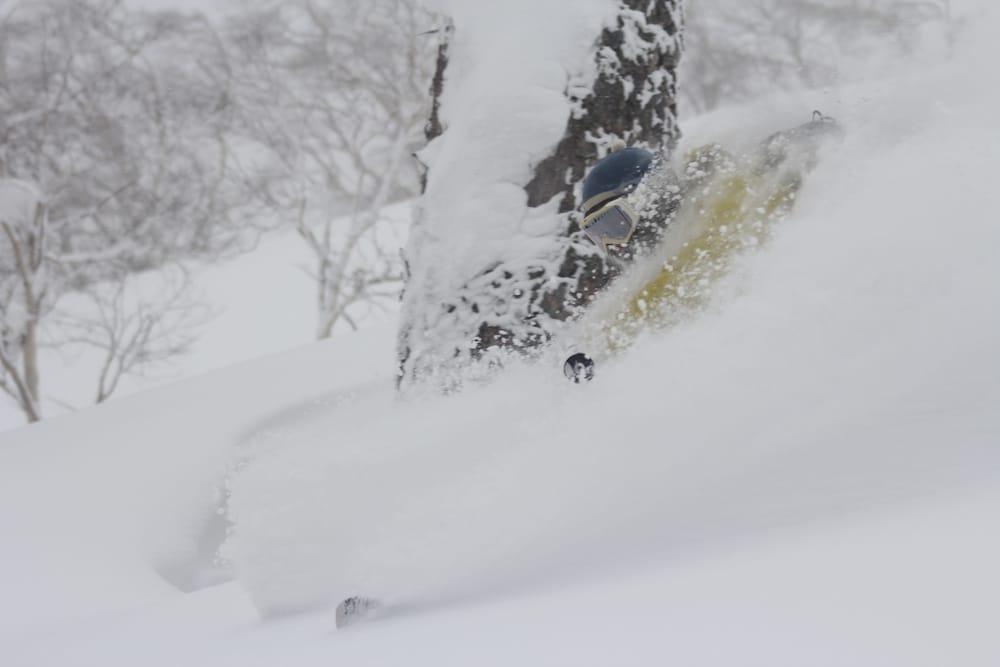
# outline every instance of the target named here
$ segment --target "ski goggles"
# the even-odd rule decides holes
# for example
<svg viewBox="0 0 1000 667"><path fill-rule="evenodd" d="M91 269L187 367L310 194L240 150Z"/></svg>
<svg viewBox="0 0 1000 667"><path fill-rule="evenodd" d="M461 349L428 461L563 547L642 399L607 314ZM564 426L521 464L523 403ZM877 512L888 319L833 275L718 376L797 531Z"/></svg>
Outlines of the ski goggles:
<svg viewBox="0 0 1000 667"><path fill-rule="evenodd" d="M599 247L607 251L608 245L626 245L636 229L638 221L638 216L634 210L622 197L611 201L601 206L585 216L580 226L585 235Z"/></svg>

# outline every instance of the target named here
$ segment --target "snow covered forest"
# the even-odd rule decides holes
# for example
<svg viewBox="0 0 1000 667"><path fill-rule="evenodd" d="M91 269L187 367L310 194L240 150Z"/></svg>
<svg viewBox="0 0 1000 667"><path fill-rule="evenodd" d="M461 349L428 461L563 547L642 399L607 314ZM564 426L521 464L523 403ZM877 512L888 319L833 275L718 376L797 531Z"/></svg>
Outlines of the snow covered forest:
<svg viewBox="0 0 1000 667"><path fill-rule="evenodd" d="M169 2L127 4L116 0L8 0L4 5L1 176L5 231L0 248L3 420L7 428L240 360L248 359L394 316L406 269L402 253L409 213L386 214L389 204L413 201L427 165L414 157L431 129L432 77L452 23L442 8L401 1L218 3L206 14ZM899 66L934 41L945 58L960 28L948 2L736 2L701 0L688 6L684 36L687 47L679 81L660 79L670 124L664 136L676 137L676 106L692 115L782 90L822 87ZM252 314L219 318L232 308L231 299L206 293L214 284L203 268L240 257L245 267L265 256L271 240L292 229L303 244L287 262L305 273L277 302L261 302L260 309L287 306L288 291L303 295L294 311L257 321ZM520 267L504 266L486 257L468 258L460 283L493 264L477 281L486 286L501 278L495 302L513 290L536 294L530 306L561 322L575 312L577 284L587 296L601 286L606 271L588 248L576 242L569 252L588 257L578 275L542 289L529 277L551 258L504 257ZM581 178L589 150L601 151L614 137L657 144L657 125L632 133L623 110L614 105L568 130L561 152L575 151L574 182ZM478 337L480 351L511 341L532 347L549 334L537 317L521 332L514 318L449 327L461 339ZM533 208L567 186L548 181L566 164L554 155L527 186ZM679 12L660 47L680 56ZM588 89L586 57L568 66L580 91ZM474 216L488 215L497 203L466 200ZM215 362L212 340L228 340L231 352ZM535 223L550 240L576 225L566 216L553 235ZM465 156L482 163L498 160L498 150ZM404 364L411 375L417 368L404 343ZM264 275L248 291L268 290ZM663 99L645 102L652 112ZM674 72L675 64L651 72Z"/></svg>
<svg viewBox="0 0 1000 667"><path fill-rule="evenodd" d="M419 175L411 155L422 139L434 40L421 33L435 26L435 17L410 2L342 2L320 7L307 3L258 3L214 24L199 13L155 12L113 1L47 0L5 3L3 30L3 141L0 158L4 213L1 387L31 422L62 406L109 399L126 375L142 374L175 360L193 345L219 305L199 296L198 267L251 252L267 230L294 229L303 238L315 284L315 336L327 339L339 323L353 326L374 306L398 293L402 271L397 242L387 230L375 230L387 205L416 195ZM90 384L89 396L62 386Z"/></svg>
<svg viewBox="0 0 1000 667"><path fill-rule="evenodd" d="M996 665L1000 542L990 529L1000 505L1000 280L997 272L1000 147L1000 93L994 83L1000 8L985 0L0 0L0 591L0 665L541 664ZM584 232L582 183L597 162L628 145L657 156L635 210L663 218L644 251L621 255L598 248ZM563 359L581 349L598 353L595 381L576 385L563 378ZM336 605L357 595L378 602L369 620L335 631ZM829 116L836 136L795 162L794 144ZM650 302L651 285L673 273L668 300Z"/></svg>

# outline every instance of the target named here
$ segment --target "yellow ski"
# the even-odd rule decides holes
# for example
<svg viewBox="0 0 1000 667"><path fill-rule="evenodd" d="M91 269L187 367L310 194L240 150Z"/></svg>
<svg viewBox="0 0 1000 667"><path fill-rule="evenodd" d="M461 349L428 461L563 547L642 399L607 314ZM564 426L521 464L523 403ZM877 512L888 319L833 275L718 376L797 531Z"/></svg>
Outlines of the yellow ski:
<svg viewBox="0 0 1000 667"><path fill-rule="evenodd" d="M778 223L790 213L807 174L815 167L820 149L827 140L843 134L836 122L817 113L811 123L770 136L748 155L735 156L718 145L707 145L689 153L684 162L682 203L656 249L633 265L600 295L580 320L580 347L588 351L571 356L564 369L568 377L577 381L593 377L593 358L608 357L628 347L643 330L663 330L697 314L709 302L716 284L730 269L737 258L767 242Z"/></svg>

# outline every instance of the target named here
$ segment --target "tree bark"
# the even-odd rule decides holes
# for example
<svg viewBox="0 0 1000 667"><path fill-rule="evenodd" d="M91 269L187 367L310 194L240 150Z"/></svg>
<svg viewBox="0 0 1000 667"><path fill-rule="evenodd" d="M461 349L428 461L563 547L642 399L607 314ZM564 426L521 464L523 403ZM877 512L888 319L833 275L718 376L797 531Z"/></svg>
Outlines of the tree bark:
<svg viewBox="0 0 1000 667"><path fill-rule="evenodd" d="M604 154L605 147L593 137L617 137L632 145L643 145L652 149L672 149L678 140L676 71L680 57L680 13L675 0L623 0L615 28L604 28L598 42L595 56L599 74L589 95L574 102L582 107L582 113L569 119L564 137L552 155L536 165L534 178L526 186L530 206L539 206L561 194L560 211L569 212L576 208L575 184L583 180L588 167ZM638 55L626 52L626 45L633 48L637 35L645 46Z"/></svg>

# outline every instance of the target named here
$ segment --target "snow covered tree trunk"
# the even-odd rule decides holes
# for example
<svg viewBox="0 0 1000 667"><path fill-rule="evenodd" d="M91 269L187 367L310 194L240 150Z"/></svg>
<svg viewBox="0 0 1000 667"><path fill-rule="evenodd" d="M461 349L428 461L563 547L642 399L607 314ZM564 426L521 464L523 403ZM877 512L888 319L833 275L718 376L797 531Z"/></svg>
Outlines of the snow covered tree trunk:
<svg viewBox="0 0 1000 667"><path fill-rule="evenodd" d="M530 352L551 338L564 322L573 318L608 281L614 271L578 231L579 185L589 168L617 142L670 151L679 136L676 114L676 70L681 54L682 0L585 0L572 19L540 10L532 19L539 24L519 35L516 53L507 45L491 51L477 31L504 24L502 7L480 16L454 16L454 29L445 31L433 88L434 110L426 131L431 144L419 155L428 166L424 196L418 208L407 254L410 269L399 341L400 383L429 378L446 387L461 382L471 361L490 367L509 351ZM552 64L561 65L568 77L554 81ZM579 59L568 62L570 51ZM552 95L538 94L540 86Z"/></svg>
<svg viewBox="0 0 1000 667"><path fill-rule="evenodd" d="M680 15L677 0L623 0L614 26L603 28L596 52L597 75L590 88L569 91L575 112L569 118L565 135L552 155L536 166L534 178L526 187L530 206L540 206L561 193L560 211L567 212L576 208L577 203L574 185L583 179L588 166L605 154L610 144L619 138L629 145L643 145L653 149L674 146L679 136L676 113L676 71L680 55Z"/></svg>

